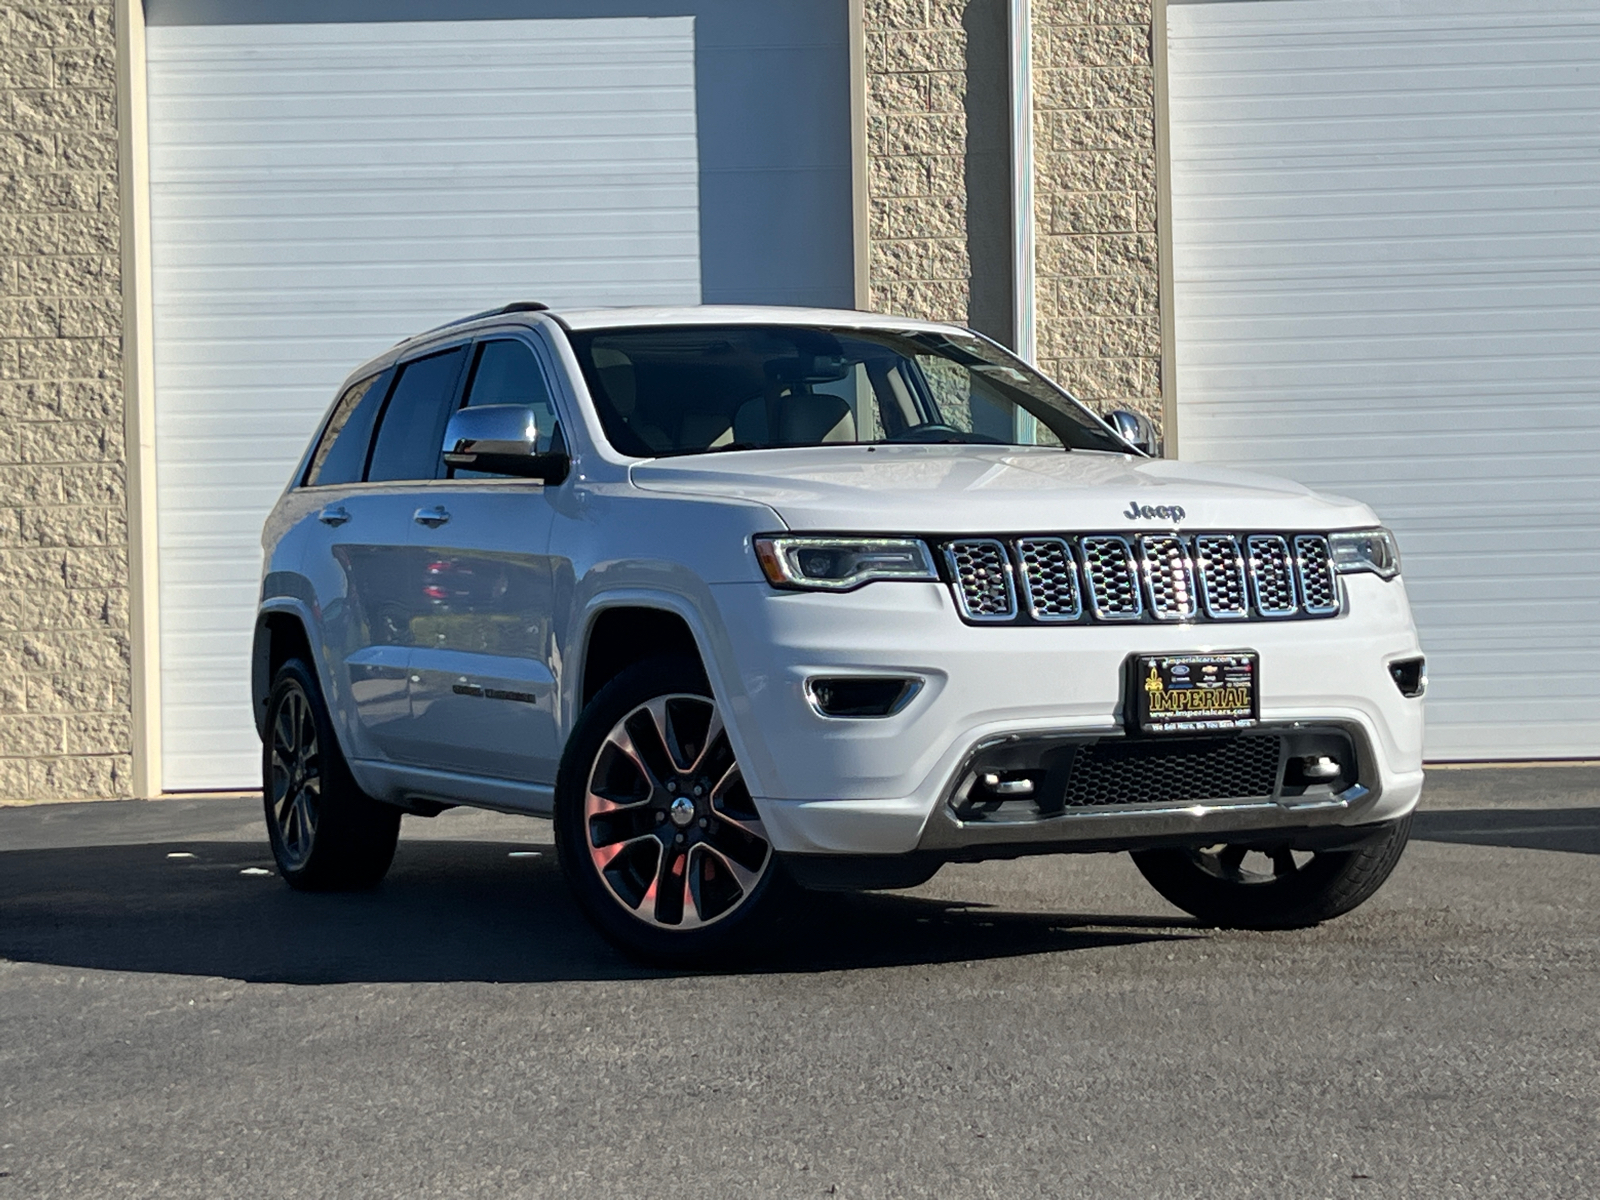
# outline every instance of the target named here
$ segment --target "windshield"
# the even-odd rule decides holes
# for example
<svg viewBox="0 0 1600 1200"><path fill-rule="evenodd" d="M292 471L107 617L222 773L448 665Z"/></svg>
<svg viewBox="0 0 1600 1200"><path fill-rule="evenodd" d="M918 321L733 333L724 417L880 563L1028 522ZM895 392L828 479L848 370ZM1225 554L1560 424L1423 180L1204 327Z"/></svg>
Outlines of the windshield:
<svg viewBox="0 0 1600 1200"><path fill-rule="evenodd" d="M570 338L608 438L620 453L643 457L831 444L946 443L1049 446L1117 451L1126 449L1097 418L1017 358L976 336L785 326L685 326L579 331Z"/></svg>

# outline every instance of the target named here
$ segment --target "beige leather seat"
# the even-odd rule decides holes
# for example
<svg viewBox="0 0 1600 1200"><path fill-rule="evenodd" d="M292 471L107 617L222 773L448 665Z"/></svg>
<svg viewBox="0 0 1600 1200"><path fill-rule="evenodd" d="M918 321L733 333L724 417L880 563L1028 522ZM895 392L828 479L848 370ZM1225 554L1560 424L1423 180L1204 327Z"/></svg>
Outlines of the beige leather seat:
<svg viewBox="0 0 1600 1200"><path fill-rule="evenodd" d="M593 349L592 356L606 394L613 407L629 428L652 452L664 452L673 448L673 441L664 431L645 422L637 416L637 390L634 365L628 356L617 350L598 346Z"/></svg>
<svg viewBox="0 0 1600 1200"><path fill-rule="evenodd" d="M856 442L857 438L855 419L849 405L843 398L826 393L790 392L771 401L770 406L776 413L776 429L768 433L768 397L756 397L741 406L734 417L733 441L775 445L803 445Z"/></svg>

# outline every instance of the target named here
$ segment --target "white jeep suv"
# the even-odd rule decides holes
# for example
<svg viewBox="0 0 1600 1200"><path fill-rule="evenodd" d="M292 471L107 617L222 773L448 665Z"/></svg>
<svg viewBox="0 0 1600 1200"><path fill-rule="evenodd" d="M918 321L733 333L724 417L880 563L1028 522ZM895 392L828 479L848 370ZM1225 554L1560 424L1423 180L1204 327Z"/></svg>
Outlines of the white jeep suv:
<svg viewBox="0 0 1600 1200"><path fill-rule="evenodd" d="M787 888L895 888L923 883L944 863L1054 852L1128 850L1159 893L1205 922L1248 927L1302 926L1343 913L1373 894L1399 858L1421 787L1423 663L1392 538L1366 506L1277 480L1151 458L1010 352L963 328L854 312L714 307L565 312L522 302L407 339L350 376L268 522L253 675L271 845L284 878L304 889L373 885L388 869L403 812L427 816L456 804L553 817L560 862L585 913L618 945L649 958L712 956L756 930ZM1118 413L1114 426L1139 437L1139 421Z"/></svg>

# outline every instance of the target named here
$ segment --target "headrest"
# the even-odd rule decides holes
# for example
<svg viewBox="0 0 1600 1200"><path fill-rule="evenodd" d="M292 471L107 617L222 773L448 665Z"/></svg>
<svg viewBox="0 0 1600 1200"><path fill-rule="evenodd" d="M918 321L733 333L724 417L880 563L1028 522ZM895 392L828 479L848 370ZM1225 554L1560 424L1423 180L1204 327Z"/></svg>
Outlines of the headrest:
<svg viewBox="0 0 1600 1200"><path fill-rule="evenodd" d="M631 417L636 407L636 386L634 368L631 359L621 351L596 345L592 350L592 357L607 397L618 414L625 419Z"/></svg>
<svg viewBox="0 0 1600 1200"><path fill-rule="evenodd" d="M779 402L778 428L776 441L780 444L801 445L824 443L852 442L856 440L855 422L849 403L836 395L799 392L782 398Z"/></svg>

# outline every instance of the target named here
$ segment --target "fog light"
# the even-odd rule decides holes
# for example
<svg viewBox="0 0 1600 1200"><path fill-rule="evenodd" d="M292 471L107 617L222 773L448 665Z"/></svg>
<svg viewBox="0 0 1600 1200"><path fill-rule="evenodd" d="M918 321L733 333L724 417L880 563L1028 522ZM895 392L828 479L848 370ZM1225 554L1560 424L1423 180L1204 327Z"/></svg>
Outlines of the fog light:
<svg viewBox="0 0 1600 1200"><path fill-rule="evenodd" d="M1341 767L1337 759L1324 755L1311 755L1299 759L1299 773L1305 780L1313 782L1323 782L1337 778L1341 772Z"/></svg>
<svg viewBox="0 0 1600 1200"><path fill-rule="evenodd" d="M922 679L902 677L814 677L806 681L805 688L809 702L820 715L833 718L879 718L893 715L903 710L922 687Z"/></svg>
<svg viewBox="0 0 1600 1200"><path fill-rule="evenodd" d="M1427 682L1424 657L1410 658L1389 663L1389 671L1401 693L1410 698L1422 697L1426 689Z"/></svg>
<svg viewBox="0 0 1600 1200"><path fill-rule="evenodd" d="M993 794L1006 797L1031 795L1034 791L1034 780L1025 777L1005 779L996 773L986 773L980 777L980 781L984 788Z"/></svg>

